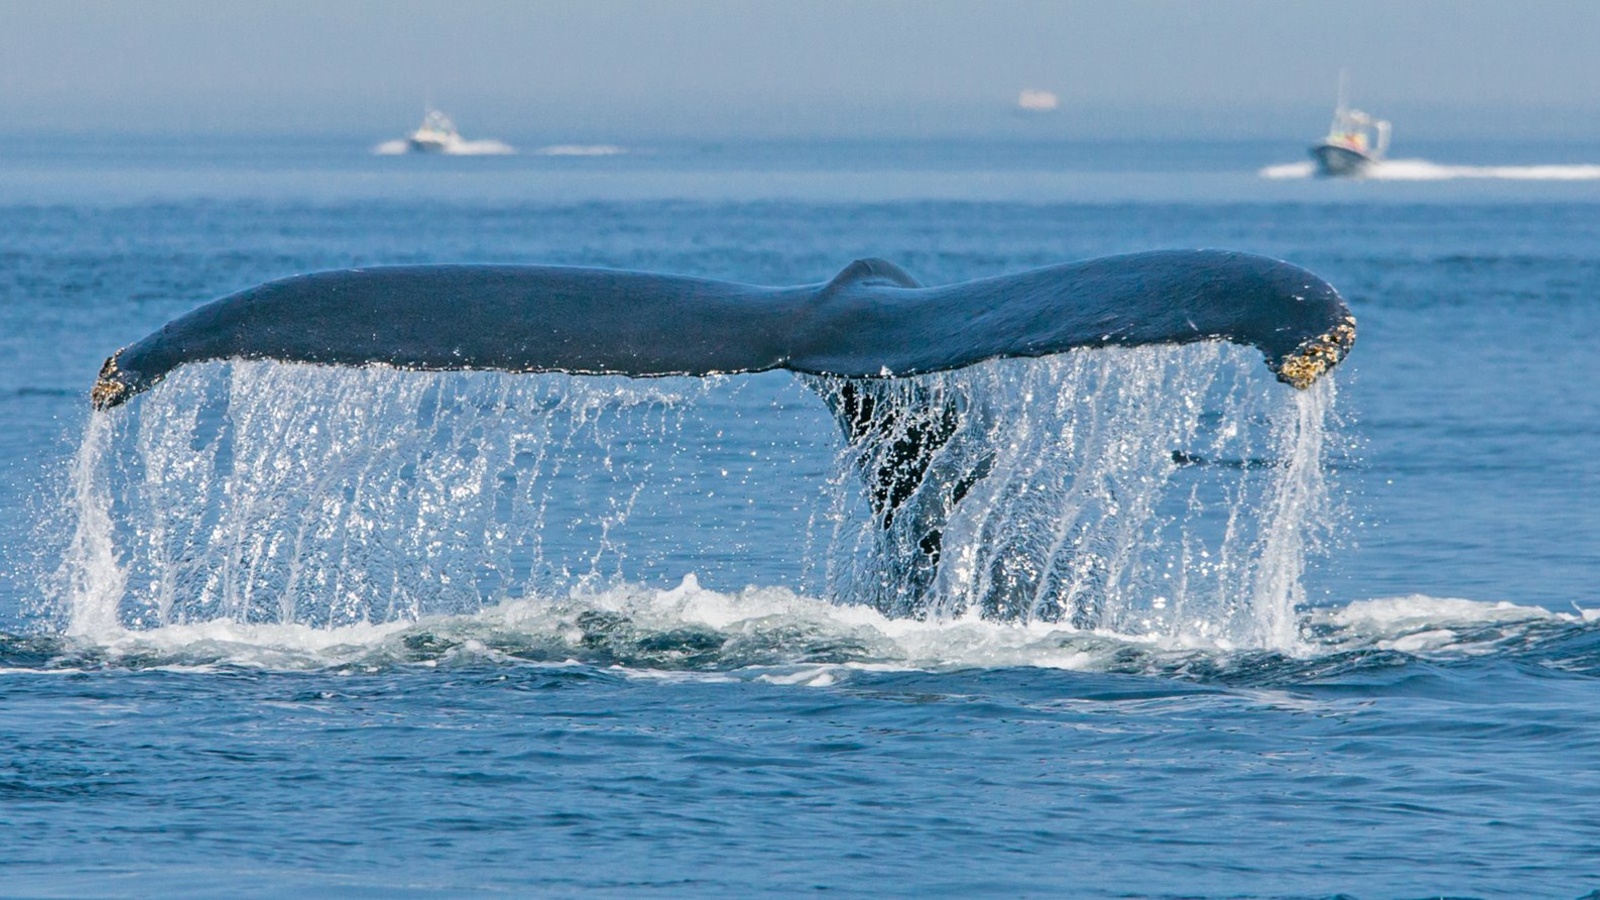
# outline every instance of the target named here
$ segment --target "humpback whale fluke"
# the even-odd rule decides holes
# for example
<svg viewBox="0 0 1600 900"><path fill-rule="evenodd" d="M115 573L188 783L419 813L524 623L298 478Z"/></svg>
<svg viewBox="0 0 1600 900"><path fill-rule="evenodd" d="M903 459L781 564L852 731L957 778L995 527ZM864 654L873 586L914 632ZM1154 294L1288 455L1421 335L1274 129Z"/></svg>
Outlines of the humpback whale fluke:
<svg viewBox="0 0 1600 900"><path fill-rule="evenodd" d="M909 378L1007 357L1039 357L1081 348L1226 341L1257 347L1279 380L1306 389L1347 355L1355 338L1355 321L1334 288L1302 268L1263 257L1224 251L1161 251L1088 260L956 284L926 287L892 262L858 259L828 282L791 287L765 287L680 276L586 268L475 265L403 266L321 272L269 282L199 307L108 358L92 391L93 406L104 411L120 405L187 363L231 359L426 370L493 370L653 377L789 370L801 376L834 413L866 492L888 578L873 586L870 602L889 615L923 615L941 570L952 513L994 471L997 450L984 441L987 408L933 379ZM1043 575L1018 568L996 582L1011 585L983 599L985 616L1027 616Z"/></svg>
<svg viewBox="0 0 1600 900"><path fill-rule="evenodd" d="M186 363L225 359L259 359L347 366L381 364L403 369L618 374L639 377L754 372L781 368L804 374L854 379L907 376L959 368L993 358L1043 356L1078 348L1224 340L1256 346L1280 381L1304 389L1341 360L1355 341L1355 321L1336 291L1316 275L1287 263L1247 253L1204 251L1159 251L1095 259L949 285L924 287L893 263L859 259L826 284L766 287L671 275L572 267L481 265L399 266L321 272L269 282L204 305L108 358L90 397L97 410L117 407Z"/></svg>

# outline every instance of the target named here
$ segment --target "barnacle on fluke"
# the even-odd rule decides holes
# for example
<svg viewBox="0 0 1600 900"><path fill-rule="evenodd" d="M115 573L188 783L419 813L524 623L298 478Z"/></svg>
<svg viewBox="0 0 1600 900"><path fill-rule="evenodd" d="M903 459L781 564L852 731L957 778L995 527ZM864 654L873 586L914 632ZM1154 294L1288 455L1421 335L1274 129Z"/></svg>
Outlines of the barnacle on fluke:
<svg viewBox="0 0 1600 900"><path fill-rule="evenodd" d="M1298 389L1305 389L1340 362L1353 346L1356 335L1356 323L1353 316L1347 316L1345 320L1328 332L1309 339L1272 367L1280 380Z"/></svg>
<svg viewBox="0 0 1600 900"><path fill-rule="evenodd" d="M123 351L119 350L106 359L100 370L95 384L91 392L91 402L95 409L106 409L119 405L129 397L129 388L123 379L117 362Z"/></svg>

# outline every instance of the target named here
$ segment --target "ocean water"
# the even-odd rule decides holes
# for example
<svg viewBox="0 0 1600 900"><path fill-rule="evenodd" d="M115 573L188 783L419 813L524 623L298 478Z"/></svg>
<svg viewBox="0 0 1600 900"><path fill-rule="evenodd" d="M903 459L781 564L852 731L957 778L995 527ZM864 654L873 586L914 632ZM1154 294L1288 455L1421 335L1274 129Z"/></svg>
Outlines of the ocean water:
<svg viewBox="0 0 1600 900"><path fill-rule="evenodd" d="M373 139L130 141L108 138L18 140L0 162L0 698L0 895L920 894L1116 897L1584 897L1600 889L1600 586L1600 145L1415 147L1381 178L1354 183L1307 178L1294 143L687 143L472 158L373 156ZM1338 286L1361 324L1356 349L1330 380L1302 394L1274 382L1253 353L1220 345L1094 352L982 365L905 388L959 399L964 446L994 448L996 465L962 502L922 616L885 616L874 604L895 591L897 540L870 521L853 458L812 385L783 374L659 380L325 369L262 363L196 365L114 413L90 415L87 391L104 356L206 300L297 271L383 263L518 262L615 266L772 284L822 282L858 256L887 257L934 284L1094 256L1169 247L1222 247L1284 257Z"/></svg>

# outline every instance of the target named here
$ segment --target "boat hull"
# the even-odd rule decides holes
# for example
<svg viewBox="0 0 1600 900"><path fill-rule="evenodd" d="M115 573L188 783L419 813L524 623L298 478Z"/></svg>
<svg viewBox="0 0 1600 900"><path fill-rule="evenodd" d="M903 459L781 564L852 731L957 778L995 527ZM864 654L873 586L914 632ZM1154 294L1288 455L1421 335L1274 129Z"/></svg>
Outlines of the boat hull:
<svg viewBox="0 0 1600 900"><path fill-rule="evenodd" d="M1316 161L1319 175L1331 177L1358 177L1368 174L1375 161L1373 157L1347 147L1326 143L1311 148L1310 153Z"/></svg>

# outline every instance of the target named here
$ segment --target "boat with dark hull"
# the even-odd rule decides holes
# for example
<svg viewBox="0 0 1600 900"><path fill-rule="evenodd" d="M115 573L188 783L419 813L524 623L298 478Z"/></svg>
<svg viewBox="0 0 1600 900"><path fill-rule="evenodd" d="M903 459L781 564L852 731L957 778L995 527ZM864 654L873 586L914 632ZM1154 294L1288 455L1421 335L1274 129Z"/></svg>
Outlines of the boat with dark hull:
<svg viewBox="0 0 1600 900"><path fill-rule="evenodd" d="M1339 96L1329 134L1309 151L1316 162L1319 175L1333 177L1360 177L1368 174L1387 152L1390 136L1390 123L1347 106L1345 80L1341 72Z"/></svg>

